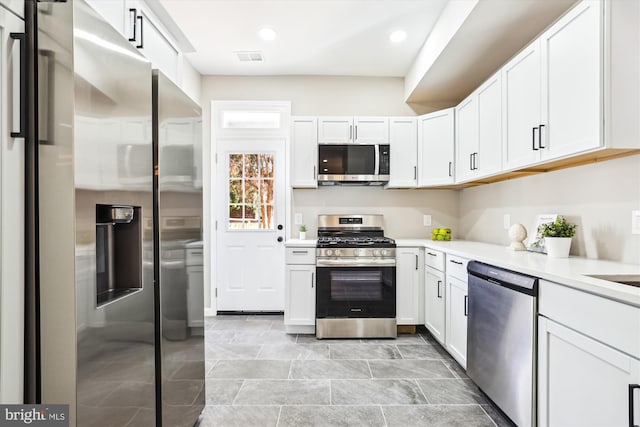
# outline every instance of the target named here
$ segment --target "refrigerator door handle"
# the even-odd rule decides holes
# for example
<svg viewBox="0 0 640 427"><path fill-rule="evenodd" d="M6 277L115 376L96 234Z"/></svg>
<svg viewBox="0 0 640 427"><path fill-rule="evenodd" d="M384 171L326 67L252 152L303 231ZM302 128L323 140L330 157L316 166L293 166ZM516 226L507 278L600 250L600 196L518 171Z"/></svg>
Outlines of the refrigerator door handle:
<svg viewBox="0 0 640 427"><path fill-rule="evenodd" d="M19 127L18 131L11 131L10 135L14 138L22 138L26 137L27 99L27 79L24 77L27 69L26 59L27 60L26 52L27 48L26 43L26 33L20 33L12 32L9 37L20 42L20 57L19 61L20 65L20 70L19 74L20 78L19 110Z"/></svg>

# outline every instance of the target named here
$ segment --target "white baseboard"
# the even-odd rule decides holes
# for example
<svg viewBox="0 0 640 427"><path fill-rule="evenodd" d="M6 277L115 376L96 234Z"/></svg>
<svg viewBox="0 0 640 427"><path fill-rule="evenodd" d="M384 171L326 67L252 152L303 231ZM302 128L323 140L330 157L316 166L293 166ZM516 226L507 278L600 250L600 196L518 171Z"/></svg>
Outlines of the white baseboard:
<svg viewBox="0 0 640 427"><path fill-rule="evenodd" d="M204 311L204 316L207 317L213 317L217 315L217 311L212 308L205 308Z"/></svg>

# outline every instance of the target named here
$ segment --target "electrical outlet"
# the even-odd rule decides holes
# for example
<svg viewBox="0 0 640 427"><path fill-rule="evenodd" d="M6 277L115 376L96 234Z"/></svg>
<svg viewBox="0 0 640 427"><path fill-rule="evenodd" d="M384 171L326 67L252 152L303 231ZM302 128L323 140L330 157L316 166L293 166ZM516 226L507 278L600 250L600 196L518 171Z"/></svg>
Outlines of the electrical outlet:
<svg viewBox="0 0 640 427"><path fill-rule="evenodd" d="M507 230L509 229L511 225L511 221L510 214L504 214L503 221L503 226L505 230Z"/></svg>
<svg viewBox="0 0 640 427"><path fill-rule="evenodd" d="M430 226L432 221L431 220L431 215L424 215L423 218L423 225L426 226Z"/></svg>
<svg viewBox="0 0 640 427"><path fill-rule="evenodd" d="M632 212L632 234L640 234L640 210L635 210L633 211Z"/></svg>
<svg viewBox="0 0 640 427"><path fill-rule="evenodd" d="M300 213L296 213L295 215L294 224L297 225L302 225L303 223L303 215Z"/></svg>

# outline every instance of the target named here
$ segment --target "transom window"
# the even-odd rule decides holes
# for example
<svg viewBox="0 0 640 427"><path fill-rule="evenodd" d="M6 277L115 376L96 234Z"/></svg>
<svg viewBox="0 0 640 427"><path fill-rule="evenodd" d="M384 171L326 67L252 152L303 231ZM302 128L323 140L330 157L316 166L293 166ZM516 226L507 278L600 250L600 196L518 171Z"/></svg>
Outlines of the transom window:
<svg viewBox="0 0 640 427"><path fill-rule="evenodd" d="M274 230L274 161L275 157L273 153L263 152L261 153L229 153L228 158L228 174L229 202L228 229L245 230Z"/></svg>

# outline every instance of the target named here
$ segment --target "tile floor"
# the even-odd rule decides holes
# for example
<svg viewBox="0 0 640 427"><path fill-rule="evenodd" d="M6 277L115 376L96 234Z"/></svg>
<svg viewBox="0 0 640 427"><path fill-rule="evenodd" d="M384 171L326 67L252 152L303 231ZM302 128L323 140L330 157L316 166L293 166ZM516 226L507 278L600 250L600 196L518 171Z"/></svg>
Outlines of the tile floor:
<svg viewBox="0 0 640 427"><path fill-rule="evenodd" d="M424 328L416 334L401 335L395 340L317 340L313 335L289 335L284 332L283 317L278 315L226 315L207 318L205 335L206 379L206 407L199 427L308 426L511 426L510 422L503 417L466 376L463 370Z"/></svg>

